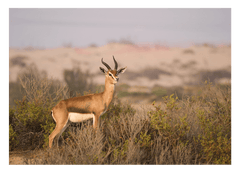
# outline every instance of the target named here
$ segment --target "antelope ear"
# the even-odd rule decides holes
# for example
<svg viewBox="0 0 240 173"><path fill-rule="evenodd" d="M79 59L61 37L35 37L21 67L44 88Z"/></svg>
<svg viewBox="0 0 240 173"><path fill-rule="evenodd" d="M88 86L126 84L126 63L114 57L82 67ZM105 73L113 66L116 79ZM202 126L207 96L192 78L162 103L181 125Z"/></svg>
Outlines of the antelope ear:
<svg viewBox="0 0 240 173"><path fill-rule="evenodd" d="M106 74L106 70L104 68L100 67L99 67L101 71L105 74Z"/></svg>
<svg viewBox="0 0 240 173"><path fill-rule="evenodd" d="M124 73L126 71L127 67L126 67L119 69L117 72L117 74Z"/></svg>

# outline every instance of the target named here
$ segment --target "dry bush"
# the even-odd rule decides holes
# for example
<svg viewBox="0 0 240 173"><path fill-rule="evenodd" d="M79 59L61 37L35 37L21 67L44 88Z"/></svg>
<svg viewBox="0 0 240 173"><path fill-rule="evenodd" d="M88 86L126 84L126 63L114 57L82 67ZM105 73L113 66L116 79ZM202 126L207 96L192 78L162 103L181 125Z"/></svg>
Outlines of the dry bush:
<svg viewBox="0 0 240 173"><path fill-rule="evenodd" d="M161 70L157 68L154 68L149 67L142 69L137 72L132 71L128 71L127 75L126 73L126 78L130 80L137 79L135 78L141 77L145 77L151 80L158 79L159 79L159 77L161 74L166 75L171 75L173 74L163 70Z"/></svg>
<svg viewBox="0 0 240 173"><path fill-rule="evenodd" d="M40 159L33 159L25 163L38 164L231 164L231 86L227 85L223 86L214 86L211 84L207 83L202 88L198 95L184 98L180 100L172 94L172 95L164 97L164 101L161 106L153 103L154 109L147 113L137 112L128 104L122 103L115 97L109 108L109 111L102 116L99 127L97 131L93 130L91 120L81 124L81 127L76 129L70 128L69 134L68 138L63 140L63 144L58 148L48 149L43 150Z"/></svg>
<svg viewBox="0 0 240 173"><path fill-rule="evenodd" d="M181 68L184 69L189 68L193 68L197 63L198 62L191 60L193 61L190 61L186 63L181 65Z"/></svg>
<svg viewBox="0 0 240 173"><path fill-rule="evenodd" d="M23 91L23 89L20 83L21 82L9 82L9 106L12 107L16 106L15 104L15 100L21 100L23 96L23 93L20 91Z"/></svg>
<svg viewBox="0 0 240 173"><path fill-rule="evenodd" d="M73 69L69 70L65 70L64 73L64 79L69 89L71 94L70 94L72 98L78 94L83 95L85 91L89 91L89 90L93 91L96 87L96 84L93 83L92 76L88 71L84 72L78 67L74 67Z"/></svg>
<svg viewBox="0 0 240 173"><path fill-rule="evenodd" d="M17 56L16 56L10 59L9 64L10 67L16 66L23 67L21 68L26 67L26 63L24 61L28 59L28 57L19 55Z"/></svg>
<svg viewBox="0 0 240 173"><path fill-rule="evenodd" d="M50 114L52 108L56 103L62 99L67 97L68 88L67 88L57 81L49 80L45 74L38 71L35 66L31 66L18 76L21 83L23 89L22 94L25 96L20 100L15 100L16 107L10 108L9 115L9 128L10 146L10 150L17 149L19 150L34 149L38 147L42 147L44 145L48 142L48 135L53 129L55 125L52 118Z"/></svg>
<svg viewBox="0 0 240 173"><path fill-rule="evenodd" d="M219 79L224 78L231 79L231 72L226 70L217 70L213 71L201 71L196 74L192 75L197 79L196 82L197 84L197 81L202 81L209 80L214 83L214 84L218 82Z"/></svg>
<svg viewBox="0 0 240 173"><path fill-rule="evenodd" d="M23 88L24 88L24 93L26 97L27 100L31 102L33 101L38 102L44 102L48 100L50 100L53 104L61 99L66 99L68 96L68 88L60 82L56 80L50 79L48 79L47 75L44 71L40 72L34 64L26 69L26 71L19 75L19 79Z"/></svg>
<svg viewBox="0 0 240 173"><path fill-rule="evenodd" d="M190 49L185 49L183 52L183 54L195 54L194 50Z"/></svg>

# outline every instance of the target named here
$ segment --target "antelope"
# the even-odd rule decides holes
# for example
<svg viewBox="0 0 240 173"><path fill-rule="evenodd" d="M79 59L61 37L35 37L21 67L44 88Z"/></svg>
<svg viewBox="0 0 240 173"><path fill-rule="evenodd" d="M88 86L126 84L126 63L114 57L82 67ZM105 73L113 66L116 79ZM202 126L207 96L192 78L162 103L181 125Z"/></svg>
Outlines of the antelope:
<svg viewBox="0 0 240 173"><path fill-rule="evenodd" d="M117 71L118 64L113 55L113 61L114 59L115 67L113 71L110 66L101 59L102 64L106 66L107 70L101 67L100 66L100 70L105 74L105 90L101 93L85 95L86 96L75 97L60 101L51 111L53 119L56 123L56 126L52 133L49 136L49 146L51 149L53 141L56 136L57 139L57 145L58 147L58 142L61 135L66 129L71 122L80 122L88 120L93 118L93 128L96 129L99 121L100 116L104 114L107 110L109 105L112 100L114 92L115 86L119 80L118 74L124 73L127 67L122 68Z"/></svg>

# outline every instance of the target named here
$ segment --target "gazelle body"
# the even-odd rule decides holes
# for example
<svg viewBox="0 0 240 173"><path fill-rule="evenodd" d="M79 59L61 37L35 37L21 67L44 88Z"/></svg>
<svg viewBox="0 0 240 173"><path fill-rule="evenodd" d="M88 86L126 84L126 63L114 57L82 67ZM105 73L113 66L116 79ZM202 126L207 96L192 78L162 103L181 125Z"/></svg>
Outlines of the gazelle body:
<svg viewBox="0 0 240 173"><path fill-rule="evenodd" d="M57 140L57 146L58 144L58 140L61 135L71 122L81 122L93 118L93 128L97 128L98 123L100 116L106 112L111 101L113 97L115 86L119 79L118 76L120 73L124 73L127 67L117 70L118 65L114 57L113 58L115 64L115 68L116 69L112 70L109 65L102 60L102 63L107 67L107 71L103 68L100 67L100 69L105 75L105 90L101 93L95 94L91 94L84 96L79 97L75 97L60 101L52 110L52 116L56 124L54 131L50 134L49 139L49 146L51 149L53 141L56 136Z"/></svg>

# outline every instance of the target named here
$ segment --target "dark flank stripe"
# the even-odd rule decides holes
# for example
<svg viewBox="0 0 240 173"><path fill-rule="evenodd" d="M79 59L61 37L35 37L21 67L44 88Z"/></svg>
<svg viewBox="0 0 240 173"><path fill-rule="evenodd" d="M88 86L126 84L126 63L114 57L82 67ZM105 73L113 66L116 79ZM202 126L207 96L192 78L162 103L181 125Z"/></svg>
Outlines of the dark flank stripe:
<svg viewBox="0 0 240 173"><path fill-rule="evenodd" d="M74 107L70 107L69 109L68 107L68 112L82 113L93 113L91 112L87 109L80 108Z"/></svg>

